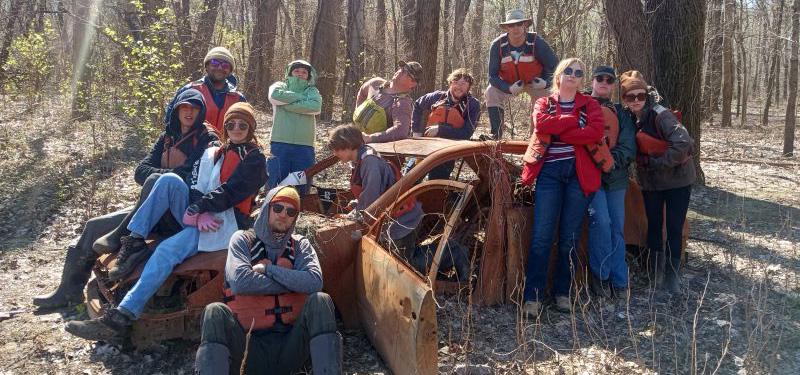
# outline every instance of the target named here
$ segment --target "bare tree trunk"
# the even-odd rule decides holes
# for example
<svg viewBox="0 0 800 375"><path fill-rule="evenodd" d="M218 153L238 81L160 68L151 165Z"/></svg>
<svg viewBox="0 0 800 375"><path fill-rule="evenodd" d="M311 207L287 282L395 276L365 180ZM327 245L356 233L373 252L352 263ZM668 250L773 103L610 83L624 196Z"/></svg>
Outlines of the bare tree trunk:
<svg viewBox="0 0 800 375"><path fill-rule="evenodd" d="M706 50L706 57L705 72L703 90L703 102L706 109L706 117L710 118L713 113L719 110L720 96L722 85L723 47L724 20L723 7L724 0L711 0L708 5L708 23L707 28L709 36L708 47Z"/></svg>
<svg viewBox="0 0 800 375"><path fill-rule="evenodd" d="M197 26L192 35L193 35L190 56L185 57L184 74L193 80L202 76L204 71L202 62L206 53L211 48L211 40L215 30L216 20L219 10L221 0L203 0L204 6L200 14Z"/></svg>
<svg viewBox="0 0 800 375"><path fill-rule="evenodd" d="M740 127L744 127L747 121L748 115L748 101L749 95L752 90L750 86L751 78L749 74L751 70L751 55L748 55L746 49L746 41L744 37L744 30L749 29L750 23L744 12L744 4L740 3L740 26L738 34L740 55L741 56L739 65L742 66L742 75L741 100L740 123ZM747 22L746 26L742 23L746 21Z"/></svg>
<svg viewBox="0 0 800 375"><path fill-rule="evenodd" d="M468 44L464 37L464 25L471 1L469 0L455 0L454 9L453 20L452 48L448 51L445 52L445 56L449 56L452 65L459 67L466 67L467 56L466 53L468 52L465 48ZM480 44L477 40L475 44Z"/></svg>
<svg viewBox="0 0 800 375"><path fill-rule="evenodd" d="M386 56L385 52L381 52L387 50L386 30L387 26L387 16L385 0L377 0L376 13L376 24L375 22L376 38L375 45L373 48L375 51L375 66L374 70L378 75L383 76L386 74Z"/></svg>
<svg viewBox="0 0 800 375"><path fill-rule="evenodd" d="M449 22L450 14L451 0L444 0L444 3L442 11L442 23L444 26L442 32L443 36L442 55L442 77L440 82L444 84L448 75L452 69L452 66L450 52L453 50L450 45L450 40L449 25L452 25Z"/></svg>
<svg viewBox="0 0 800 375"><path fill-rule="evenodd" d="M277 20L278 16L278 0L255 0L256 12L256 20L252 35L244 86L247 90L249 101L260 108L269 108L268 93L268 88L273 80L271 76L271 68L273 64Z"/></svg>
<svg viewBox="0 0 800 375"><path fill-rule="evenodd" d="M332 120L333 107L336 88L337 67L336 63L338 51L342 5L342 0L318 0L313 37L310 49L311 53L310 61L318 73L317 87L321 94L323 101L320 119L324 121Z"/></svg>
<svg viewBox="0 0 800 375"><path fill-rule="evenodd" d="M683 123L699 148L694 157L697 174L697 184L705 185L705 178L699 162L701 138L702 105L700 101L706 9L705 4L692 0L673 0L670 7L665 7L662 0L647 0L645 8L650 17L649 22L652 38L658 38L659 42L653 45L653 54L656 72L654 82L662 94L666 96L673 108L683 111ZM663 35L671 35L665 39Z"/></svg>
<svg viewBox="0 0 800 375"><path fill-rule="evenodd" d="M606 15L608 19L609 25L616 42L619 61L619 67L622 72L633 69L638 70L648 77L654 77L654 62L652 37L648 30L646 18L640 0L603 0Z"/></svg>
<svg viewBox="0 0 800 375"><path fill-rule="evenodd" d="M780 53L780 38L775 38L772 50L772 56L768 71L768 75L766 91L766 98L762 115L761 124L762 127L767 127L769 120L769 112L772 102L773 91L775 91L776 71ZM782 26L783 15L785 0L780 0L779 10L776 15L777 19L777 27L774 29L780 31Z"/></svg>
<svg viewBox="0 0 800 375"><path fill-rule="evenodd" d="M735 9L735 5L734 0L724 0L723 34L722 53L723 57L722 72L722 92L721 127L731 127L731 106L733 94L734 77L733 44Z"/></svg>
<svg viewBox="0 0 800 375"><path fill-rule="evenodd" d="M547 9L551 6L548 4L548 0L539 0L538 5L536 19L536 23L534 26L537 32L544 35L545 32L547 16Z"/></svg>
<svg viewBox="0 0 800 375"><path fill-rule="evenodd" d="M794 0L792 12L792 29L791 58L788 82L788 95L786 113L786 119L784 131L783 156L793 156L794 141L795 137L796 121L797 88L798 84L798 57L799 53L798 42L800 39L800 0Z"/></svg>
<svg viewBox="0 0 800 375"><path fill-rule="evenodd" d="M347 5L346 40L347 45L345 65L346 63L345 76L343 83L342 98L343 107L342 111L344 119L351 119L353 114L357 92L364 74L363 32L365 20L364 11L364 0L348 0Z"/></svg>
<svg viewBox="0 0 800 375"><path fill-rule="evenodd" d="M402 25L402 42L400 47L399 56L403 59L409 60L413 54L413 49L416 45L417 33L415 32L417 8L415 0L400 0L400 13L399 17Z"/></svg>
<svg viewBox="0 0 800 375"><path fill-rule="evenodd" d="M482 98L483 88L487 80L485 72L487 59L483 52L486 47L483 44L483 31L482 27L484 19L484 0L475 0L475 13L470 28L473 40L470 58L472 62L472 73L476 80L475 86L479 88L471 91L473 95L480 100Z"/></svg>
<svg viewBox="0 0 800 375"><path fill-rule="evenodd" d="M416 8L416 21L415 25L416 39L413 56L423 66L423 72L415 91L417 96L433 91L436 83L436 70L438 53L440 4L440 0L418 0Z"/></svg>
<svg viewBox="0 0 800 375"><path fill-rule="evenodd" d="M292 29L293 42L297 51L297 57L306 59L306 39L305 14L308 4L303 0L294 0L293 2L294 26Z"/></svg>
<svg viewBox="0 0 800 375"><path fill-rule="evenodd" d="M26 0L12 0L12 2L6 22L5 32L1 43L0 44L0 88L4 87L6 79L5 66L9 57L9 49L16 35L15 24L18 20L20 11L23 5Z"/></svg>

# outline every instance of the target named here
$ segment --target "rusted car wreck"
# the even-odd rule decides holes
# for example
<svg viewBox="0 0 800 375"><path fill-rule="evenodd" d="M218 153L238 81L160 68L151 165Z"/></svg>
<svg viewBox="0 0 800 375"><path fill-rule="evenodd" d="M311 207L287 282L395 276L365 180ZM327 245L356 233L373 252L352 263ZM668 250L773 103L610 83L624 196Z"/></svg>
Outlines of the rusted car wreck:
<svg viewBox="0 0 800 375"><path fill-rule="evenodd" d="M341 320L346 327L363 329L390 369L397 374L433 374L437 372L437 322L435 293L471 293L472 303L488 305L512 302L519 298L522 287L532 219L533 195L530 188L518 184L521 157L528 144L520 141L497 142L458 141L435 138L418 138L370 145L387 158L396 158L402 163L414 158L417 164L366 210L364 224L334 218L353 196L345 189L319 187L303 198L303 210L320 216L322 223L312 234L323 270L324 290L332 296ZM200 328L200 316L206 304L221 300L225 251L199 254L180 265L150 302L144 315L134 326L130 340L137 346L172 338L197 339ZM383 229L394 206L412 196L421 202L425 215L419 229L420 243L438 243L427 270L422 274L384 246ZM99 259L94 271L95 276L87 289L87 307L91 316L97 316L111 302L117 302L138 277L140 270L116 285L105 282L106 271L114 260L112 255ZM632 181L626 197L625 237L629 245L644 246L646 227L642 199L637 185ZM453 270L439 269L447 239L456 239L467 248L473 265L468 280L460 284L452 279ZM453 180L423 180L431 169L447 161L456 161ZM305 172L309 179L330 172L337 161L332 157L321 161ZM585 277L585 261L575 278L579 284ZM585 246L581 246L579 258L585 260Z"/></svg>

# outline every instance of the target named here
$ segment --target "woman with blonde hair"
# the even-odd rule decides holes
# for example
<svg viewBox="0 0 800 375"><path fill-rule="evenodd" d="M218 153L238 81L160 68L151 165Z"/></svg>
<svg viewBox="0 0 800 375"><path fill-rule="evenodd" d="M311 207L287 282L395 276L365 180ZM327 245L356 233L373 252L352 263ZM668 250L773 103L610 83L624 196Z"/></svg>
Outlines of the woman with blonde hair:
<svg viewBox="0 0 800 375"><path fill-rule="evenodd" d="M550 252L556 230L558 229L558 261L553 282L553 292L556 310L567 312L571 311L570 288L577 261L576 249L584 216L593 194L600 186L601 174L587 150L587 145L596 144L602 139L604 132L603 116L599 103L588 95L579 92L584 85L585 65L579 58L568 58L560 62L554 71L552 95L537 99L533 114L533 134L524 158L523 182L530 184L535 181L535 200L532 236L527 265L524 295L524 310L526 317L537 318L540 313L544 296Z"/></svg>

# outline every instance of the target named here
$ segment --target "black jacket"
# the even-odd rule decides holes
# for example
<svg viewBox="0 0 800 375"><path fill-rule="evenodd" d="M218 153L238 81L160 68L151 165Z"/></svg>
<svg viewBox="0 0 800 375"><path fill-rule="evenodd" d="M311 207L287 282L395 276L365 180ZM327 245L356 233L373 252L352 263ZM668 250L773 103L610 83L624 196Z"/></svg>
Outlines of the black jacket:
<svg viewBox="0 0 800 375"><path fill-rule="evenodd" d="M201 157L208 146L218 143L218 137L211 127L204 123L206 109L204 99L199 91L191 89L181 93L176 100L177 104L188 102L200 107L201 111L194 123L193 130L198 130L192 135L195 139L184 142L177 146L187 157L186 163L171 170L161 166L161 157L167 146L180 142L182 136L177 108L169 114L170 121L165 130L160 136L147 156L140 161L134 173L134 179L140 186L151 174L172 172L180 176L189 185L193 166Z"/></svg>

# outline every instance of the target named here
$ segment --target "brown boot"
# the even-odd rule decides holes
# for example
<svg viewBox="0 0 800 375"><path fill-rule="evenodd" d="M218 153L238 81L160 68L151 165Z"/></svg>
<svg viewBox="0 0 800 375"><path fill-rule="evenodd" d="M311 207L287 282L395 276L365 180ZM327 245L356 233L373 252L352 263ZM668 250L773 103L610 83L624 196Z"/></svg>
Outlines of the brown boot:
<svg viewBox="0 0 800 375"><path fill-rule="evenodd" d="M128 236L124 236L121 240L122 244L117 259L115 266L109 270L108 274L110 281L118 281L123 279L129 275L136 267L140 263L148 259L152 252L147 246L144 239Z"/></svg>
<svg viewBox="0 0 800 375"><path fill-rule="evenodd" d="M65 331L75 336L94 341L103 341L118 344L122 343L128 334L134 318L129 316L124 312L116 308L108 310L104 315L94 319L83 321L71 321L66 324Z"/></svg>

